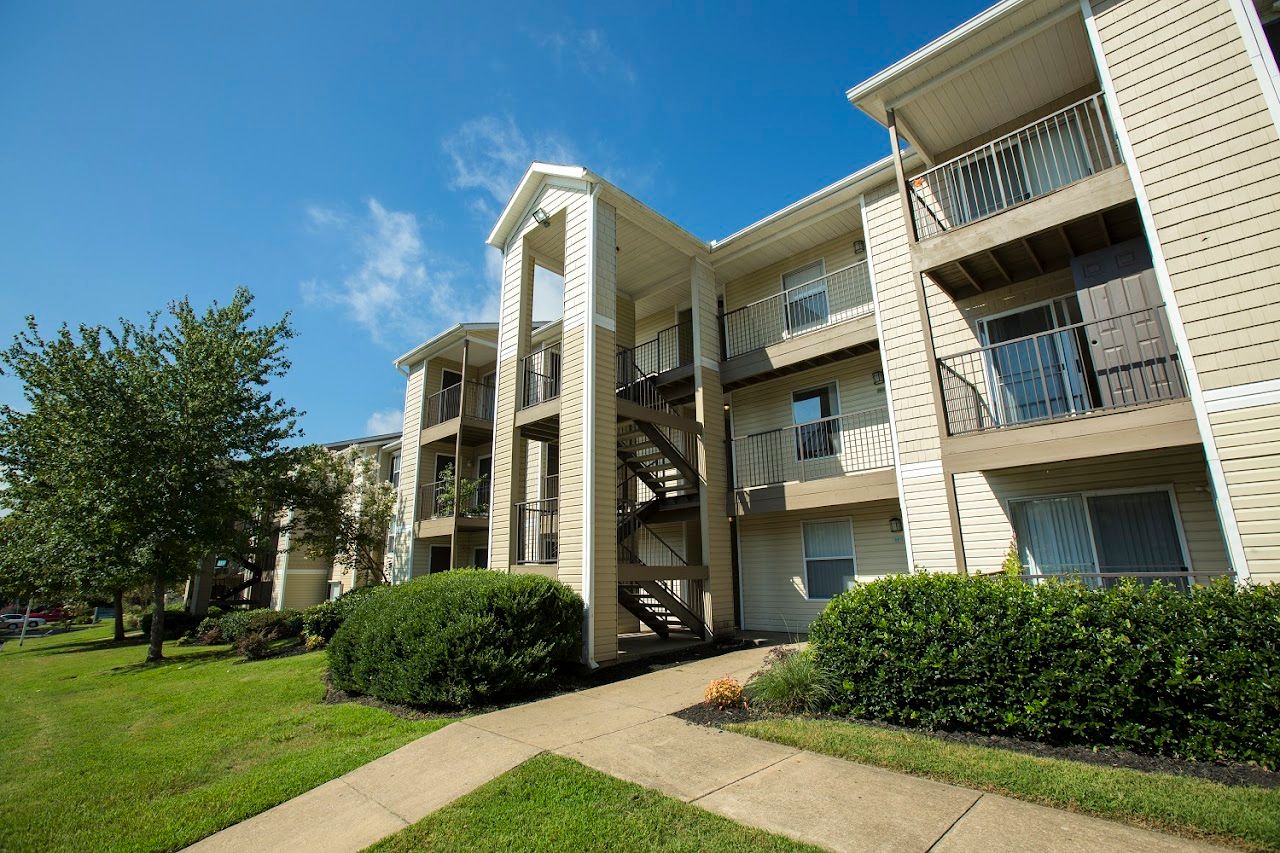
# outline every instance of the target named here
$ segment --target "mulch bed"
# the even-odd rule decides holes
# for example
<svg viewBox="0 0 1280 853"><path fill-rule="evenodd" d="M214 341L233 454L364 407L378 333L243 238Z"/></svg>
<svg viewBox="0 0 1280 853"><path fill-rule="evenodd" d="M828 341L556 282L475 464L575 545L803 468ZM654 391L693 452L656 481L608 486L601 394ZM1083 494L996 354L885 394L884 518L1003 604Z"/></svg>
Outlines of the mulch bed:
<svg viewBox="0 0 1280 853"><path fill-rule="evenodd" d="M1254 786L1271 789L1280 788L1280 772L1271 771L1252 765L1229 762L1209 762L1135 753L1114 748L1073 745L1058 745L971 732L914 729L872 720L855 720L829 715L813 715L812 718L855 723L893 731L907 732L956 743L1014 751L1038 757L1070 760L1099 766L1125 768L1139 771L1200 778L1230 786ZM740 706L721 709L700 702L673 715L690 723L718 728L726 724L775 719L783 716Z"/></svg>

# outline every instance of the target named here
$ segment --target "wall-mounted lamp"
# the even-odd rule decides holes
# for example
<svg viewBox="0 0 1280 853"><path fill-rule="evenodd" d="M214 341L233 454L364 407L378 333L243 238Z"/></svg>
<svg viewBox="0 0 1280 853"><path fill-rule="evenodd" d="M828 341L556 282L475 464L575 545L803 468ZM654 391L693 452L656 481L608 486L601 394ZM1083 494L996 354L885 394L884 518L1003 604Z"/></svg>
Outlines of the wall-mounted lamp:
<svg viewBox="0 0 1280 853"><path fill-rule="evenodd" d="M900 517L891 517L889 521L889 527L891 532L895 533L899 533L903 531L903 525Z"/></svg>
<svg viewBox="0 0 1280 853"><path fill-rule="evenodd" d="M855 254L865 254L866 249L866 245L864 240L854 240L854 248Z"/></svg>
<svg viewBox="0 0 1280 853"><path fill-rule="evenodd" d="M550 227L550 217L544 209L539 208L534 210L532 215L535 221L544 227Z"/></svg>
<svg viewBox="0 0 1280 853"><path fill-rule="evenodd" d="M883 370L874 370L872 374L872 380L874 385L879 386L884 384L885 378Z"/></svg>

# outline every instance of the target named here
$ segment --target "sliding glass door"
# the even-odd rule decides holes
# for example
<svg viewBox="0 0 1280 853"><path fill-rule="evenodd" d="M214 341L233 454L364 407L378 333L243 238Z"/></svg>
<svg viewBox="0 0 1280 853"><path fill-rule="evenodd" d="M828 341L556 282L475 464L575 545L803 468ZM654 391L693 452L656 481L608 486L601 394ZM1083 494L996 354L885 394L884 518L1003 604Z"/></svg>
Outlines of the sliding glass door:
<svg viewBox="0 0 1280 853"><path fill-rule="evenodd" d="M1009 507L1021 561L1027 574L1044 577L1078 575L1090 586L1110 585L1117 579L1106 575L1136 574L1147 583L1155 573L1167 574L1166 579L1184 586L1190 568L1169 489L1070 494L1010 500Z"/></svg>

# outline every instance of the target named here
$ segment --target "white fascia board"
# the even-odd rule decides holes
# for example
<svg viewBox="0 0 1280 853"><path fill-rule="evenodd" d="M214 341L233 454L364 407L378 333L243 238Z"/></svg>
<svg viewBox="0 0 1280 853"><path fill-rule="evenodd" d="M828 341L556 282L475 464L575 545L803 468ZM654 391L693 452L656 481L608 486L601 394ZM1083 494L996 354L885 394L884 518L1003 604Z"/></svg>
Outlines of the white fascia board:
<svg viewBox="0 0 1280 853"><path fill-rule="evenodd" d="M584 167L545 163L534 161L528 168L499 217L486 241L487 245L504 251L507 237L521 218L519 215L534 197L543 179L549 177L557 177L578 180L590 180L590 174Z"/></svg>
<svg viewBox="0 0 1280 853"><path fill-rule="evenodd" d="M899 77L991 24L1030 0L1002 0L984 11L867 79L845 91L847 100L879 122L880 120L866 110L858 102Z"/></svg>
<svg viewBox="0 0 1280 853"><path fill-rule="evenodd" d="M483 329L497 331L498 323L488 322L480 323L460 323L450 327L396 359L393 363L398 369L407 364L417 363L430 355L432 350L457 342L455 338L459 340L469 332ZM471 338L475 342L496 346L492 342Z"/></svg>

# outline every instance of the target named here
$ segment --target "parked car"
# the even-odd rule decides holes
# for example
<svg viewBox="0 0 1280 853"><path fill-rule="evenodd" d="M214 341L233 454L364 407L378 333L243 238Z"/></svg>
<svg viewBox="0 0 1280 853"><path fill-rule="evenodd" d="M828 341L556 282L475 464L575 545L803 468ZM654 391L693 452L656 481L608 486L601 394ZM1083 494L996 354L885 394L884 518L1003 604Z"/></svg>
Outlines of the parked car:
<svg viewBox="0 0 1280 853"><path fill-rule="evenodd" d="M37 618L49 622L60 622L70 618L70 615L59 606L37 611L33 611L30 615L31 618Z"/></svg>
<svg viewBox="0 0 1280 853"><path fill-rule="evenodd" d="M45 624L47 620L33 615L27 618L21 613L0 614L0 625L17 630L22 628L25 619L28 629L41 627Z"/></svg>

